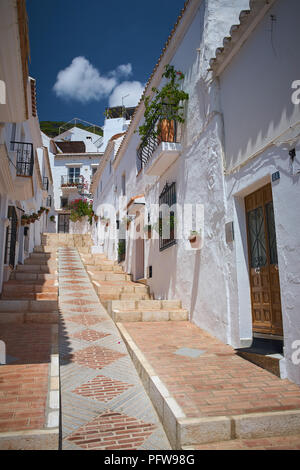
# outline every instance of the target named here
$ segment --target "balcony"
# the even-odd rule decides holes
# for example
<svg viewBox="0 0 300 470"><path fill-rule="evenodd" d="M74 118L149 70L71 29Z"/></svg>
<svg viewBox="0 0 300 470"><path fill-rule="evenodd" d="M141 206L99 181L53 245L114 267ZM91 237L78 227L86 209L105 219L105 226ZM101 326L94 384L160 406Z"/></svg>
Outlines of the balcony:
<svg viewBox="0 0 300 470"><path fill-rule="evenodd" d="M13 188L10 193L12 198L19 200L30 200L34 195L34 189L32 180L34 164L34 157L33 144L31 143L19 142L11 141L10 146L9 156L13 169L11 174L13 181Z"/></svg>
<svg viewBox="0 0 300 470"><path fill-rule="evenodd" d="M147 136L146 135L137 151L137 167L138 171L143 169L147 175L160 176L177 160L181 152L180 134L181 128L179 124L176 120L167 118L172 114L171 105L166 105L164 113L156 116L150 129Z"/></svg>
<svg viewBox="0 0 300 470"><path fill-rule="evenodd" d="M33 173L34 159L33 144L31 143L18 142L12 141L11 144L11 150L16 153L16 177L32 177Z"/></svg>
<svg viewBox="0 0 300 470"><path fill-rule="evenodd" d="M82 176L71 177L67 175L68 176L62 176L61 179L61 186L62 190L67 191L78 191L78 192L82 190L84 182L84 180L83 176Z"/></svg>

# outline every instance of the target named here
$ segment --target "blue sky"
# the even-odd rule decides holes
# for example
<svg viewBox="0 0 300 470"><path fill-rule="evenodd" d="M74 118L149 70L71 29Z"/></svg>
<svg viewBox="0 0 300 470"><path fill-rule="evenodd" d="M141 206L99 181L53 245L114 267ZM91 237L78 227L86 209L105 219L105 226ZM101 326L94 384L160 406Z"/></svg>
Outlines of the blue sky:
<svg viewBox="0 0 300 470"><path fill-rule="evenodd" d="M27 0L31 54L30 73L37 81L38 114L40 120L70 120L77 117L99 125L103 124L105 107L118 105L123 96L130 95L123 100L126 106L134 105L153 69L165 43L184 4L184 0L130 0L126 1L116 0Z"/></svg>

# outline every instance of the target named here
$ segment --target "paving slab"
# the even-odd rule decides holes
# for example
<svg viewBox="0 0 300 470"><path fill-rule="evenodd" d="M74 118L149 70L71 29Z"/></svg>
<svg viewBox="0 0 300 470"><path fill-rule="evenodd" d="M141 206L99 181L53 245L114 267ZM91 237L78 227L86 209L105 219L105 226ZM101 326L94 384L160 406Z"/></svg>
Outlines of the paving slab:
<svg viewBox="0 0 300 470"><path fill-rule="evenodd" d="M77 250L73 248L60 248L58 254L59 264L60 334L60 368L62 423L62 449L95 450L169 450L171 447L154 407L143 386L117 328L100 302L88 277Z"/></svg>

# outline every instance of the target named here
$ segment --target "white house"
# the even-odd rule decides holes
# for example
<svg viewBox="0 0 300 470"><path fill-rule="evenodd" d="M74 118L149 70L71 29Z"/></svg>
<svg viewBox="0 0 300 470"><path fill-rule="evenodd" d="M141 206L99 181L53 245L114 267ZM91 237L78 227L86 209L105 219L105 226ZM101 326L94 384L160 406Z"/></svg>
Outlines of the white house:
<svg viewBox="0 0 300 470"><path fill-rule="evenodd" d="M168 80L162 77L167 64L185 75L182 88L189 96L184 109L185 124L174 121L171 138L149 139L142 147L138 129L144 122L145 104L141 101L121 142L111 142L93 188L96 215L110 218L110 224L97 240L109 257L116 260L118 245L123 256L124 226L126 234L125 268L135 279L146 278L155 298L181 298L190 315L190 320L237 349L250 347L255 337L284 342L284 359L280 361L281 374L300 384L299 367L294 360L296 343L300 338L299 309L299 229L296 208L299 204L298 166L299 160L297 150L299 115L299 105L292 102L295 83L300 76L296 47L289 46L299 42L299 31L295 24L300 8L295 0L290 0L288 9L284 0L241 0L234 2L227 0L194 0L187 2L146 86L144 96L153 99L153 86L161 90ZM167 219L172 230L173 212L178 230L164 237L160 229L161 221ZM190 230L197 230L198 246L189 240ZM159 207L164 203L172 212L166 218ZM151 240L147 236L147 224L152 226ZM257 230L263 221L264 231Z"/></svg>
<svg viewBox="0 0 300 470"><path fill-rule="evenodd" d="M45 146L48 150L50 162L53 174L54 188L55 230L59 232L67 233L76 230L87 230L89 227L81 227L70 225L69 216L70 215L69 204L74 200L81 198L91 199L90 194L90 186L102 155L97 145L102 139L99 135L82 129L78 127L74 127L51 139L43 133L43 141Z"/></svg>
<svg viewBox="0 0 300 470"><path fill-rule="evenodd" d="M26 10L24 1L15 2L10 0L4 0L0 6L0 80L5 83L6 96L4 102L0 106L0 256L0 291L3 283L9 276L10 272L18 263L22 263L35 246L41 244L41 233L47 230L48 224L48 207L49 197L52 193L52 175L47 152L43 147L37 114L36 97L36 83L34 79L28 76L28 67L27 63L29 51Z"/></svg>

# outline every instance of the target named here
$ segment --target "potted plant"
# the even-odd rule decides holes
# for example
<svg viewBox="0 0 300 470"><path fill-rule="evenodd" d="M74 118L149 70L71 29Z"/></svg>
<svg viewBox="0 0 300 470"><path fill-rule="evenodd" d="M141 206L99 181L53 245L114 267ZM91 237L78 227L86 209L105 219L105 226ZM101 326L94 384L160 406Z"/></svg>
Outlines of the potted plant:
<svg viewBox="0 0 300 470"><path fill-rule="evenodd" d="M190 234L189 239L188 237L191 246L192 248L197 249L201 247L201 243L202 239L201 238L201 233L200 233L197 231L191 231Z"/></svg>
<svg viewBox="0 0 300 470"><path fill-rule="evenodd" d="M151 96L144 97L145 109L144 116L145 120L144 124L139 127L139 134L141 138L141 147L146 146L149 140L158 139L158 145L161 141L174 142L175 138L175 129L176 123L184 123L185 121L183 113L184 109L183 102L189 99L189 95L181 89L181 84L184 78L184 74L180 71L176 71L173 66L166 65L162 77L168 80L161 90L153 87L154 96L150 102ZM154 124L159 121L157 126Z"/></svg>
<svg viewBox="0 0 300 470"><path fill-rule="evenodd" d="M24 226L28 224L29 222L29 216L25 215L22 215L21 218L21 225Z"/></svg>
<svg viewBox="0 0 300 470"><path fill-rule="evenodd" d="M151 239L152 235L152 228L151 224L148 224L144 226L144 232L147 233L148 239Z"/></svg>
<svg viewBox="0 0 300 470"><path fill-rule="evenodd" d="M49 218L49 219L51 222L55 222L55 216L53 215L52 214Z"/></svg>

